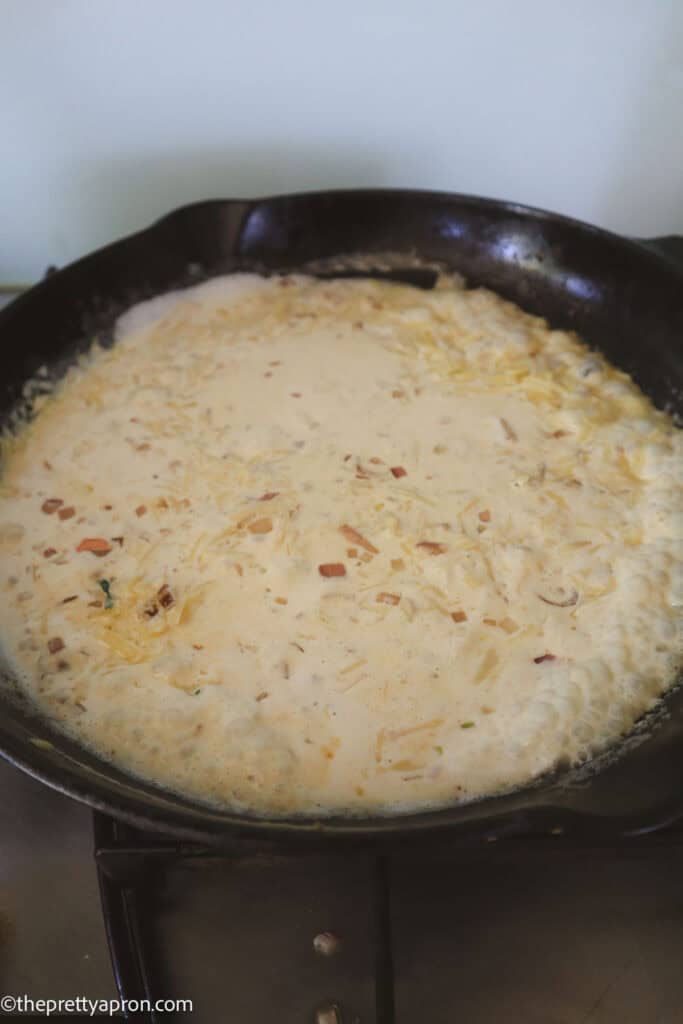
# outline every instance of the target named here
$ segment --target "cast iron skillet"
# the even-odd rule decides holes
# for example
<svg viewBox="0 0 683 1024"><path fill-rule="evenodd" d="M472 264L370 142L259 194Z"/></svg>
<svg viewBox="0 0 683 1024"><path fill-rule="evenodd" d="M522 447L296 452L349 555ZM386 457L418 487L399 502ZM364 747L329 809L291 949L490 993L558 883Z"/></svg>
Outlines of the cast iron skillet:
<svg viewBox="0 0 683 1024"><path fill-rule="evenodd" d="M636 242L560 216L505 202L451 194L381 190L309 193L249 201L210 201L179 209L148 228L54 273L0 313L3 374L0 391L0 416L18 401L23 384L43 362L58 367L97 333L105 337L116 316L134 301L237 268L273 271L303 268L326 274L370 269L429 288L439 265L461 272L471 285L486 285L557 326L574 329L632 376L659 406L683 412L683 238ZM0 691L0 752L12 763L59 790L132 823L186 838L221 844L250 839L337 845L471 835L497 835L554 829L577 832L622 834L658 828L683 814L683 690L669 693L660 712L639 726L632 737L579 773L558 771L522 791L438 811L399 817L270 820L212 809L139 780L97 758L55 730L35 712Z"/></svg>

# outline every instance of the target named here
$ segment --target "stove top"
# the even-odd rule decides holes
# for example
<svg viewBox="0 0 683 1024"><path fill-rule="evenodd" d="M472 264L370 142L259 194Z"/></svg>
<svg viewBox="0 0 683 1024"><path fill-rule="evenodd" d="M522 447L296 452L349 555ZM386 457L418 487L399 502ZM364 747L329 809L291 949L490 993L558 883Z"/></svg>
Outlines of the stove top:
<svg viewBox="0 0 683 1024"><path fill-rule="evenodd" d="M157 1014L155 1020L245 1024L411 1024L422 1019L437 1024L679 1024L683 1018L683 974L679 968L683 931L683 829L593 845L560 835L472 843L420 853L399 851L388 857L279 853L272 849L218 855L206 848L146 834L101 817L84 808L0 762L0 993L45 998L115 998L116 992L98 886L99 873L123 996L193 1000L194 1012Z"/></svg>
<svg viewBox="0 0 683 1024"><path fill-rule="evenodd" d="M37 998L67 998L79 994L92 998L113 998L117 994L109 958L99 898L96 864L93 856L92 815L87 808L56 793L0 760L0 994L25 994Z"/></svg>

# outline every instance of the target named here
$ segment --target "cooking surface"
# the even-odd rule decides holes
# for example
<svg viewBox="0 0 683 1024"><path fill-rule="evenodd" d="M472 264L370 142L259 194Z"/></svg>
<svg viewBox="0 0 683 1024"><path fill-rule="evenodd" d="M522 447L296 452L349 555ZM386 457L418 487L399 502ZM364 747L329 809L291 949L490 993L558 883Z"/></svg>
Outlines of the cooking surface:
<svg viewBox="0 0 683 1024"><path fill-rule="evenodd" d="M171 859L167 870L156 869L147 890L147 932L154 937L153 974L162 996L194 999L193 1021L214 1023L218 1006L223 1020L254 1024L269 1020L292 1024L314 1020L315 1009L331 999L344 1008L343 1024L405 1024L428 1017L430 1024L449 1024L459 1012L471 1024L677 1024L683 1011L683 977L678 966L683 930L682 834L675 832L642 837L616 846L576 847L568 836L486 843L436 855L394 858L389 865L395 1016L386 1010L386 991L380 992L380 1012L376 1008L378 916L376 863L364 858L284 856ZM115 997L115 988L107 953L96 881L91 813L0 762L0 913L2 921L0 992L35 997ZM329 930L342 940L341 952L327 959L313 952L313 936Z"/></svg>
<svg viewBox="0 0 683 1024"><path fill-rule="evenodd" d="M99 901L96 870L92 852L92 817L89 809L57 794L0 760L0 992L12 994L26 993L34 998L69 998L79 994L92 998L113 998L116 991L111 971Z"/></svg>

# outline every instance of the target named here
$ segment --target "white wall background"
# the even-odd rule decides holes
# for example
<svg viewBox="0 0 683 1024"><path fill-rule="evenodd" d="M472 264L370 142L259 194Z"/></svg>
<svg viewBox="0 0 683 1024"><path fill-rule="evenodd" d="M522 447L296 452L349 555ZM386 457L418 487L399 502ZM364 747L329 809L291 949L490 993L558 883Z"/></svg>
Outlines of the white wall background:
<svg viewBox="0 0 683 1024"><path fill-rule="evenodd" d="M417 186L493 195L554 209L622 231L645 235L683 231L683 0L255 0L0 0L0 283L34 280L49 263L61 264L146 223L175 206L202 198L345 186Z"/></svg>

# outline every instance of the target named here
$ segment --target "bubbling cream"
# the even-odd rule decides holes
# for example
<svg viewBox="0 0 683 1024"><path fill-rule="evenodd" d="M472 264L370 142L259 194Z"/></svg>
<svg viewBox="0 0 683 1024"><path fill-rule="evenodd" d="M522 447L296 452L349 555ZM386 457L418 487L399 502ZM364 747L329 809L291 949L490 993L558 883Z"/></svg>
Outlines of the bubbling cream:
<svg viewBox="0 0 683 1024"><path fill-rule="evenodd" d="M399 813L467 800L527 783L561 761L577 763L624 734L673 681L680 651L682 436L629 379L576 339L490 293L444 276L432 292L381 282L234 275L142 304L122 317L113 349L94 349L42 400L34 418L5 443L0 510L0 620L4 651L28 696L71 735L130 772L198 799L262 814Z"/></svg>

